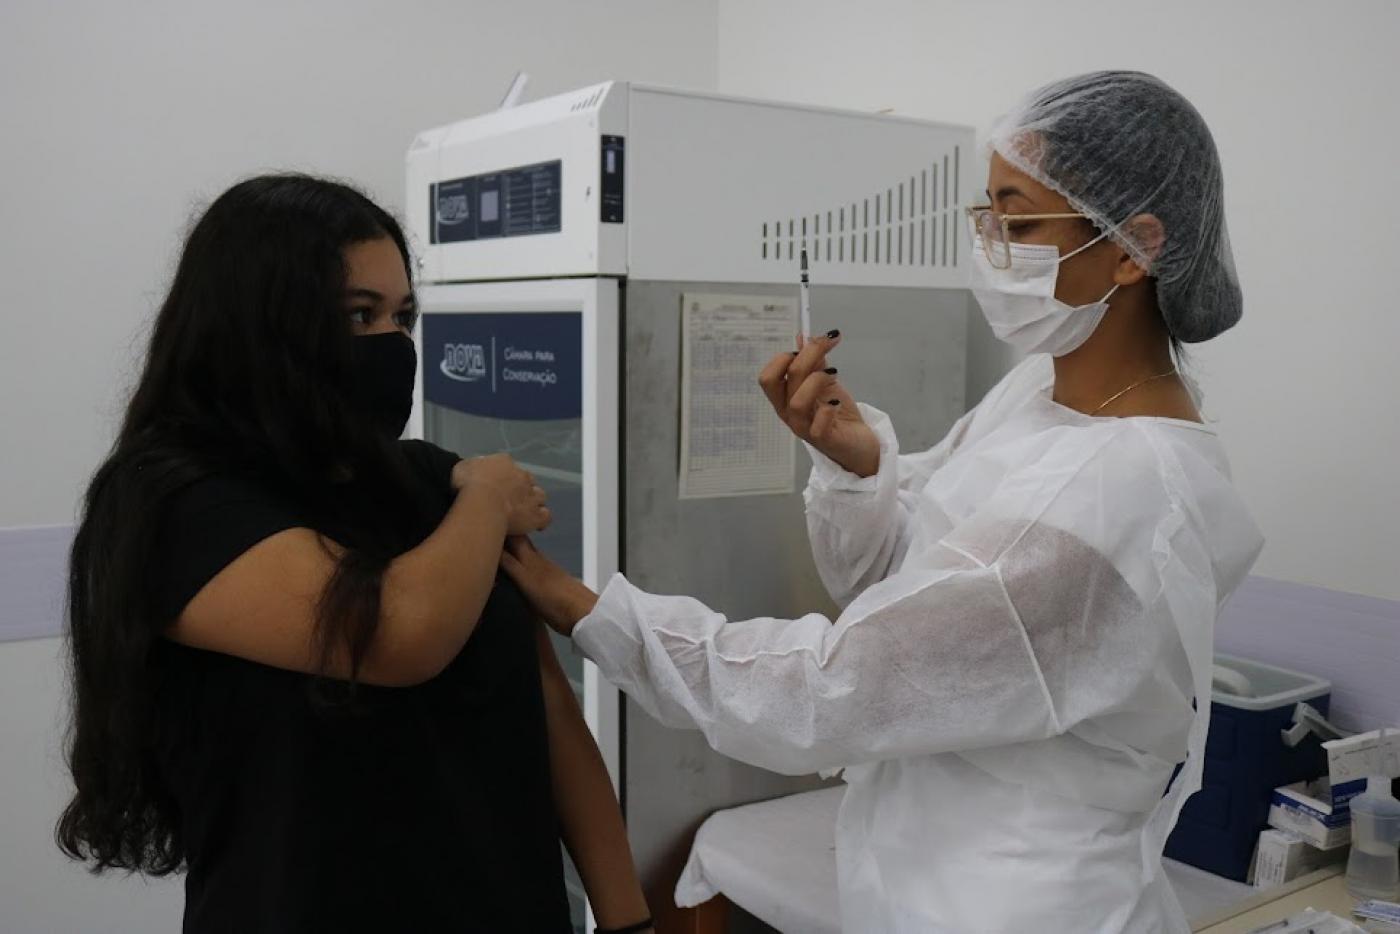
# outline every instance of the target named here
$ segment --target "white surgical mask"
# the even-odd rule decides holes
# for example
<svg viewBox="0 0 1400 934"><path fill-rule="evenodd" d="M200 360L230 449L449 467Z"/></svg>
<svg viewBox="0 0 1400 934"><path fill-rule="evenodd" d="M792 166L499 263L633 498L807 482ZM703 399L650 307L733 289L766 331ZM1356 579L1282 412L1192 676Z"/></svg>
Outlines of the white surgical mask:
<svg viewBox="0 0 1400 934"><path fill-rule="evenodd" d="M1053 245L1010 244L1011 266L1005 270L992 267L978 237L972 256L971 288L994 334L1023 354L1046 353L1059 357L1074 351L1089 338L1107 311L1109 299L1119 286L1115 284L1099 302L1080 306L1070 306L1054 298L1059 264L1104 238L1105 234L1101 235L1061 258Z"/></svg>

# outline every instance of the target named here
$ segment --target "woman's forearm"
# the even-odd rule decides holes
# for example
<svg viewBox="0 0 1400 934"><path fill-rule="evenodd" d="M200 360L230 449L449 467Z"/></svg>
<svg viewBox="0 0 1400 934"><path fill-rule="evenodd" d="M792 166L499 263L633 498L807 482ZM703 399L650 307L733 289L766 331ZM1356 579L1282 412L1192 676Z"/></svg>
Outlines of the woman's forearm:
<svg viewBox="0 0 1400 934"><path fill-rule="evenodd" d="M648 917L648 909L637 877L620 809L604 762L543 626L538 629L542 680L546 705L554 802L563 840L580 874L599 925L605 928L631 925Z"/></svg>

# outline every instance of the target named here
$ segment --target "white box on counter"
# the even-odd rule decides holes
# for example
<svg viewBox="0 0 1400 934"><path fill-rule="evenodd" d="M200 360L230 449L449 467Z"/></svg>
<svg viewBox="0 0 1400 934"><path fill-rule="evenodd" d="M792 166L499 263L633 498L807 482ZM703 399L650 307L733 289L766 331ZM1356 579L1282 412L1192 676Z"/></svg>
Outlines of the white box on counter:
<svg viewBox="0 0 1400 934"><path fill-rule="evenodd" d="M1262 889L1272 888L1292 881L1339 858L1342 854L1341 849L1323 850L1312 845L1300 835L1287 830L1269 829L1260 834L1255 866L1254 885Z"/></svg>
<svg viewBox="0 0 1400 934"><path fill-rule="evenodd" d="M1317 849L1330 850L1350 843L1350 800L1365 790L1367 777L1373 775L1395 778L1400 771L1400 734L1393 730L1383 729L1324 743L1328 756L1329 774L1312 782L1300 782L1275 789L1271 802L1268 821L1270 827L1295 833Z"/></svg>
<svg viewBox="0 0 1400 934"><path fill-rule="evenodd" d="M1311 782L1301 782L1276 789L1270 806L1268 822L1270 827L1294 833L1319 850L1330 850L1347 845L1350 841L1351 818L1349 805L1346 801L1334 805L1329 778L1322 778Z"/></svg>

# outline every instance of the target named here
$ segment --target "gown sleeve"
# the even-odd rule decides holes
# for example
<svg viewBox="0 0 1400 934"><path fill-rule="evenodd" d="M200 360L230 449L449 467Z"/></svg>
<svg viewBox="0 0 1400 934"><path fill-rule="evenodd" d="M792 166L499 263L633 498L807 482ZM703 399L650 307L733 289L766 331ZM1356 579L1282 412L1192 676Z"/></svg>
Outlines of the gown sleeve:
<svg viewBox="0 0 1400 934"><path fill-rule="evenodd" d="M873 407L861 403L861 414L880 440L880 466L876 474L864 479L844 469L810 445L806 445L814 465L804 494L809 539L817 569L831 598L844 607L857 594L883 578L904 559L912 532L910 521L921 491L936 470L946 461L965 433L975 412L965 414L938 445L924 453L900 454L898 441L888 415Z"/></svg>
<svg viewBox="0 0 1400 934"><path fill-rule="evenodd" d="M595 610L576 627L573 638L604 674L665 725L699 728L718 752L777 772L799 774L865 762L1037 740L1061 734L1087 718L1135 708L1150 689L1154 667L1177 638L1143 610L1142 592L1153 590L1152 555L1158 517L1169 514L1160 480L1129 445L1114 445L1109 432L1094 452L1075 452L1078 465L1050 465L1051 473L1013 476L1008 491L850 601L835 621L814 613L799 619L760 618L733 622L692 598L649 594L617 575L608 583ZM1131 494L1124 513L1090 508L1108 486ZM1125 456L1102 457L1102 450L1129 450Z"/></svg>
<svg viewBox="0 0 1400 934"><path fill-rule="evenodd" d="M905 559L912 532L911 520L921 492L933 475L970 440L991 429L1040 387L1047 375L1048 361L1032 358L1018 365L957 421L937 445L923 452L902 453L890 418L881 410L861 403L860 413L880 441L880 466L876 475L864 479L849 472L808 444L813 467L805 493L808 530L815 564L830 596L843 607L857 594L885 577Z"/></svg>

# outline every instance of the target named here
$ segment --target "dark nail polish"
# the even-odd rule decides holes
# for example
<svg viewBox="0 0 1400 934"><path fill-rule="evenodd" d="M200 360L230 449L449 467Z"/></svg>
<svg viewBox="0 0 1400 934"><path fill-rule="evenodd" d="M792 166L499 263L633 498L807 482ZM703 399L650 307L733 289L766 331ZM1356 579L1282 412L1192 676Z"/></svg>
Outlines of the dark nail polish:
<svg viewBox="0 0 1400 934"><path fill-rule="evenodd" d="M830 339L837 339L840 335L840 329L834 329L826 333L826 337Z"/></svg>
<svg viewBox="0 0 1400 934"><path fill-rule="evenodd" d="M835 375L838 373L838 369L834 367L827 367L823 372L829 375Z"/></svg>

